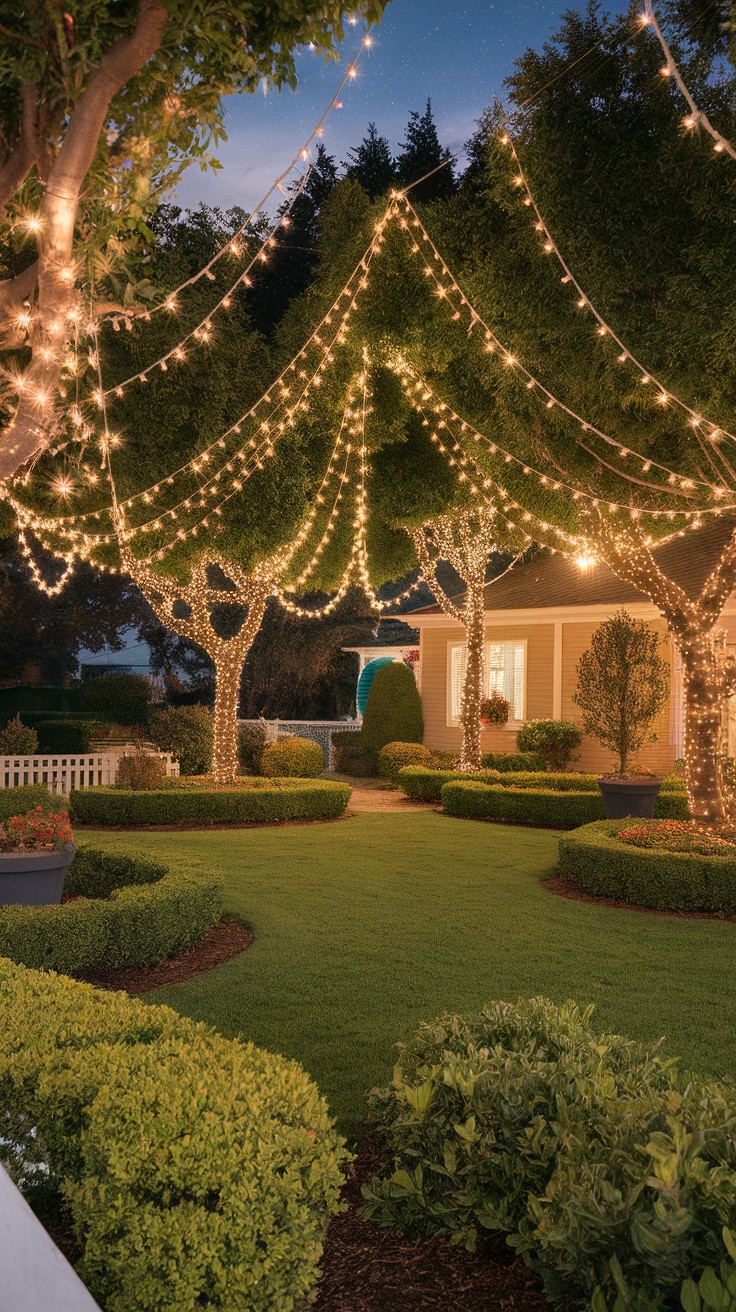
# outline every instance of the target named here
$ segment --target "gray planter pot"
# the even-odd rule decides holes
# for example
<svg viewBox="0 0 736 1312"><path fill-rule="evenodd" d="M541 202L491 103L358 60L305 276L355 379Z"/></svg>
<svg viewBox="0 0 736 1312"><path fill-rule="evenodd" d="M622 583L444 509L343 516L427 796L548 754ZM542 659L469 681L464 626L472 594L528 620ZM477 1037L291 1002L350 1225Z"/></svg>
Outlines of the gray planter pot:
<svg viewBox="0 0 736 1312"><path fill-rule="evenodd" d="M597 782L603 798L605 814L607 819L642 818L653 818L656 799L661 787L662 781L649 779L644 780L608 779L599 778Z"/></svg>
<svg viewBox="0 0 736 1312"><path fill-rule="evenodd" d="M0 905L21 905L34 906L60 903L63 885L67 869L75 855L75 845L70 843L60 850L49 852L0 853Z"/></svg>

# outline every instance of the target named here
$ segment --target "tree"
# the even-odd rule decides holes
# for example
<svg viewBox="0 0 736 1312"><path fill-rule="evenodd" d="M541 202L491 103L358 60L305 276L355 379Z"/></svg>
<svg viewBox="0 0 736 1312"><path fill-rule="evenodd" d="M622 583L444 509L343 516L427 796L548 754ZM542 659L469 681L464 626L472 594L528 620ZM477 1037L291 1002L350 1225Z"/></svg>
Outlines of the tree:
<svg viewBox="0 0 736 1312"><path fill-rule="evenodd" d="M124 270L151 235L146 219L192 158L206 164L223 133L222 96L237 91L253 91L263 81L296 84L294 50L309 42L330 58L343 36L343 4L318 2L219 6L208 0L137 0L84 0L62 16L50 5L25 6L16 0L5 7L0 72L5 90L0 119L0 195L6 234L20 232L33 250L0 286L0 324L12 347L26 343L30 359L0 451L0 478L6 478L46 442L56 419L58 389L72 314L91 310L79 287L108 283L111 266ZM359 0L358 12L372 22L380 19L384 0Z"/></svg>
<svg viewBox="0 0 736 1312"><path fill-rule="evenodd" d="M577 689L572 700L582 709L584 730L617 755L617 774L626 775L631 757L651 738L652 723L667 701L669 689L669 667L660 655L660 636L645 622L634 618L622 609L596 628L589 648L581 657L577 666Z"/></svg>
<svg viewBox="0 0 736 1312"><path fill-rule="evenodd" d="M406 130L406 136L395 163L396 172L400 183L404 185L412 184L435 170L432 176L413 189L413 199L424 202L449 196L456 187L449 150L441 146L432 112L430 99L428 97L424 114L412 110Z"/></svg>
<svg viewBox="0 0 736 1312"><path fill-rule="evenodd" d="M355 179L364 189L372 200L384 195L396 180L396 172L390 149L388 139L379 135L375 123L370 123L365 137L359 146L348 150L348 160L344 162L345 176Z"/></svg>

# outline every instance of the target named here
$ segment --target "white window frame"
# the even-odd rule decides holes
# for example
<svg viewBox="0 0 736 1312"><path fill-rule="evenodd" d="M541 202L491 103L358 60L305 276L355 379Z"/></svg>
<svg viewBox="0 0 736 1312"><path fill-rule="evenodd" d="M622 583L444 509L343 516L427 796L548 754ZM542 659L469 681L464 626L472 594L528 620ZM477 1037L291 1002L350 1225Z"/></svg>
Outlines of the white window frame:
<svg viewBox="0 0 736 1312"><path fill-rule="evenodd" d="M486 680L484 695L488 695L489 650L491 645L501 645L510 644L523 647L522 710L521 718L510 719L503 728L515 731L525 722L527 711L528 653L528 639L524 637L499 639L487 636L484 646L484 676ZM458 639L448 641L447 646L446 671L446 727L459 727L459 718L453 718L452 709L452 683L453 651L467 647L467 641Z"/></svg>

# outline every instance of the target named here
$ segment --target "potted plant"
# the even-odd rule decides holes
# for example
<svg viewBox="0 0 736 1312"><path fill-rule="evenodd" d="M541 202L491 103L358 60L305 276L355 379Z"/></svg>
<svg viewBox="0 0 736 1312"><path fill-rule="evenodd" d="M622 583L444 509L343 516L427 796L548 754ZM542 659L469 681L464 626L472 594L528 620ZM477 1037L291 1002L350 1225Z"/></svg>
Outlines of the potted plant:
<svg viewBox="0 0 736 1312"><path fill-rule="evenodd" d="M11 817L0 827L0 905L18 904L35 906L60 902L65 875L75 853L75 846L67 812L51 813L38 806L24 814Z"/></svg>
<svg viewBox="0 0 736 1312"><path fill-rule="evenodd" d="M593 636L589 650L584 653L577 665L578 686L572 700L583 710L583 729L616 754L617 768L598 779L607 818L616 819L632 816L651 818L662 781L650 771L631 764L632 757L645 743L657 740L651 726L667 700L669 687L669 667L659 654L660 636L645 622L634 618L621 609L598 627Z"/></svg>
<svg viewBox="0 0 736 1312"><path fill-rule="evenodd" d="M497 691L493 691L488 698L483 699L480 704L480 714L481 722L487 725L491 724L502 725L508 722L510 711L510 703Z"/></svg>

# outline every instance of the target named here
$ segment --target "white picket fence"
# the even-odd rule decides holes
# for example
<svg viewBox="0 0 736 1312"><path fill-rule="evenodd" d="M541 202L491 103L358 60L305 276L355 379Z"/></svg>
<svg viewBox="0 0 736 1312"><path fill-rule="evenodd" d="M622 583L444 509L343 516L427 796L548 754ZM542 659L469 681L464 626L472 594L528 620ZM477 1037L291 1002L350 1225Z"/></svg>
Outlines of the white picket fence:
<svg viewBox="0 0 736 1312"><path fill-rule="evenodd" d="M135 751L133 745L122 749L102 753L94 752L73 755L63 754L40 754L24 756L17 755L0 757L0 789L10 789L31 784L46 784L50 793L67 796L72 789L111 786L116 782L119 761L124 754ZM163 760L167 777L178 776L180 766L170 753L157 752L158 757Z"/></svg>

